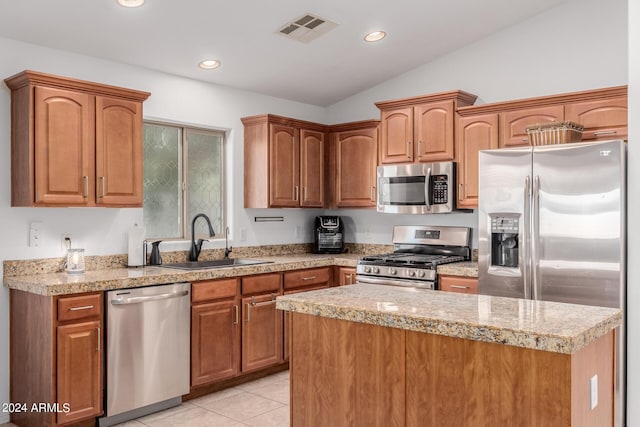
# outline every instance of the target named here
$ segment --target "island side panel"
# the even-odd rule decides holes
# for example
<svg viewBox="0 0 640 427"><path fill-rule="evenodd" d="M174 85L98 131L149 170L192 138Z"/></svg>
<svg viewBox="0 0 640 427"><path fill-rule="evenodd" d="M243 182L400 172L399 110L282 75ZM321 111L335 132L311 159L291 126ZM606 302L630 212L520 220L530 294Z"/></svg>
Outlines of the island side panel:
<svg viewBox="0 0 640 427"><path fill-rule="evenodd" d="M613 330L590 344L572 356L572 425L589 427L612 426L614 422L614 376L616 359L615 354L615 337ZM592 411L590 404L591 400L590 391L590 380L595 374L598 378L598 404Z"/></svg>
<svg viewBox="0 0 640 427"><path fill-rule="evenodd" d="M557 353L532 350L510 346L415 332L407 332L406 342L407 356L407 394L406 405L407 427L428 425L449 426L460 426L467 425L492 427L497 425L538 426L546 425L571 426L571 356Z"/></svg>
<svg viewBox="0 0 640 427"><path fill-rule="evenodd" d="M405 391L404 348L405 331L296 313L292 313L291 324L291 426L357 425L378 426L404 426L404 395Z"/></svg>

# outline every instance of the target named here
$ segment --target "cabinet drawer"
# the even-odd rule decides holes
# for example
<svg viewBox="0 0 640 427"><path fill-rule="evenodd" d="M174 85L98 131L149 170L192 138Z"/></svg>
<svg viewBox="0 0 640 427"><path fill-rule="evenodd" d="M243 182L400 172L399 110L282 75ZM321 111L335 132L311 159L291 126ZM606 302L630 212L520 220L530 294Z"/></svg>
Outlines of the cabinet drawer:
<svg viewBox="0 0 640 427"><path fill-rule="evenodd" d="M219 299L232 298L236 296L238 292L238 279L235 278L231 279L216 280L197 282L192 284L192 302L194 303Z"/></svg>
<svg viewBox="0 0 640 427"><path fill-rule="evenodd" d="M271 292L277 292L280 290L282 279L282 275L279 273L271 273L269 274L259 275L246 277L242 279L242 294L245 295L257 294Z"/></svg>
<svg viewBox="0 0 640 427"><path fill-rule="evenodd" d="M320 268L316 268L294 271L284 273L284 289L290 289L304 287L315 286L323 284L328 284L330 280L330 267L324 267Z"/></svg>
<svg viewBox="0 0 640 427"><path fill-rule="evenodd" d="M76 296L60 297L57 301L57 321L66 321L73 320L95 316L100 316L102 309L102 293L95 293Z"/></svg>
<svg viewBox="0 0 640 427"><path fill-rule="evenodd" d="M463 293L472 294L477 294L478 278L455 276L439 276L439 290L443 291Z"/></svg>

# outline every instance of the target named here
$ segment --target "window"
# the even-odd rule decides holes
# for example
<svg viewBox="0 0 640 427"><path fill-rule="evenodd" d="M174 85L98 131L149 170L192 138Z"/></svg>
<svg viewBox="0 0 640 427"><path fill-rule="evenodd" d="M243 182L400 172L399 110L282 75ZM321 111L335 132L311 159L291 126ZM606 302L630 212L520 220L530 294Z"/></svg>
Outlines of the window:
<svg viewBox="0 0 640 427"><path fill-rule="evenodd" d="M191 219L199 213L205 213L210 219L216 234L222 235L225 228L224 187L224 132L155 123L144 123L144 196L143 217L147 238L180 239L191 239ZM205 221L197 221L195 235L208 235L208 229Z"/></svg>

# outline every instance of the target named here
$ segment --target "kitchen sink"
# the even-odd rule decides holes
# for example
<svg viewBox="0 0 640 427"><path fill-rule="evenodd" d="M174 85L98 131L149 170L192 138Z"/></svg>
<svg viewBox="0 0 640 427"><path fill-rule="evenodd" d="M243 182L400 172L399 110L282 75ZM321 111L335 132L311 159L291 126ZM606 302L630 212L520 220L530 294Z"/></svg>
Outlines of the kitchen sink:
<svg viewBox="0 0 640 427"><path fill-rule="evenodd" d="M221 259L204 261L191 261L178 263L166 264L160 265L163 267L187 270L220 268L240 266L244 266L262 264L271 263L274 261L269 261L250 259L242 259L229 258L225 259Z"/></svg>

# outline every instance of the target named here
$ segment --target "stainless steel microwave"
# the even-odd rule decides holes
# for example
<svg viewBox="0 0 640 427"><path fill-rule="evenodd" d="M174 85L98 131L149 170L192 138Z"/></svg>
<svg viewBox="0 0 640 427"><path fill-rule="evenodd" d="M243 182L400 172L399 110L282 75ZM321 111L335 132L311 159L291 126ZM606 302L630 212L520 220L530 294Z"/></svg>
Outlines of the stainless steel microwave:
<svg viewBox="0 0 640 427"><path fill-rule="evenodd" d="M388 213L415 214L449 213L455 210L456 198L455 193L456 187L455 183L456 171L455 162L439 162L435 163L405 164L382 166L377 166L377 211Z"/></svg>

